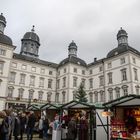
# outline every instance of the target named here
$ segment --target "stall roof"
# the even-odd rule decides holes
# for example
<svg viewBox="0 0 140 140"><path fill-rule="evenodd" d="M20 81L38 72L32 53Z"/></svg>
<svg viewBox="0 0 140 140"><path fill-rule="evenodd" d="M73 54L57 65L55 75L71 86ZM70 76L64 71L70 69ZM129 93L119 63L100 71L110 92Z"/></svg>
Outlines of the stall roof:
<svg viewBox="0 0 140 140"><path fill-rule="evenodd" d="M74 101L71 101L61 106L62 109L74 109L79 108L77 109L82 109L95 108L95 106L93 105L88 104L88 103L76 101L77 100L72 100Z"/></svg>
<svg viewBox="0 0 140 140"><path fill-rule="evenodd" d="M60 109L58 108L62 105L60 104L54 104L48 103L44 105L40 108L43 110L46 109Z"/></svg>
<svg viewBox="0 0 140 140"><path fill-rule="evenodd" d="M40 108L41 106L37 104L33 104L31 105L26 109L31 110L40 110Z"/></svg>
<svg viewBox="0 0 140 140"><path fill-rule="evenodd" d="M125 107L136 106L140 106L140 95L139 95L129 94L131 95L124 96L114 100L108 102L103 104L104 106L108 108L112 107L116 107L114 106L119 107Z"/></svg>

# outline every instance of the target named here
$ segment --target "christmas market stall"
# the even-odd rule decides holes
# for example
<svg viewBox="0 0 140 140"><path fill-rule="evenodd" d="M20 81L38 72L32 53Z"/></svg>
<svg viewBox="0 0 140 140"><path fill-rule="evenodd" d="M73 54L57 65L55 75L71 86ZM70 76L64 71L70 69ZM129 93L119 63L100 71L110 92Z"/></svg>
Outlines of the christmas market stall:
<svg viewBox="0 0 140 140"><path fill-rule="evenodd" d="M93 104L89 104L84 102L81 102L73 100L74 101L72 101L61 106L61 112L63 112L62 121L66 122L67 120L70 121L74 116L77 124L77 140L91 140L102 139L106 140L106 134L104 130L105 129L106 131L104 124L106 120L102 120L101 115L102 110L103 112L103 108L101 107L97 107ZM97 128L97 124L100 124L101 127L100 127L103 131L102 135L101 137L101 133L96 132L98 131L102 132ZM65 112L66 110L67 112L66 114ZM67 113L68 118L66 116ZM98 111L99 110L101 111ZM66 124L67 126L67 123ZM86 128L88 129L85 129Z"/></svg>
<svg viewBox="0 0 140 140"><path fill-rule="evenodd" d="M110 139L113 140L127 139L134 140L140 140L140 95L133 95L135 94L131 95L124 96L109 102L102 104L106 107L107 111L109 109L112 113L113 114L110 120Z"/></svg>

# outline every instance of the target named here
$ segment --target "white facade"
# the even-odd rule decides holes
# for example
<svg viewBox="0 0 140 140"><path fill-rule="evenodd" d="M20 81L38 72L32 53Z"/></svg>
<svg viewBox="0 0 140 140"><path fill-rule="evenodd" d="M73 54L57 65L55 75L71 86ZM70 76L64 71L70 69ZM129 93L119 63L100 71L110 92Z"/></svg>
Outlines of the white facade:
<svg viewBox="0 0 140 140"><path fill-rule="evenodd" d="M136 50L130 47L127 43L127 33L122 29L118 32L117 38L119 42L118 47L108 53L107 57L103 59L99 60L95 59L94 63L86 64L84 61L77 57L77 46L73 41L69 46L69 56L58 64L53 63L44 61L38 58L38 48L40 44L39 41L39 37L38 40L29 40L28 48L26 45L29 38L27 38L29 34L25 34L22 40L22 49L20 54L14 53L15 46L7 44L0 39L0 87L1 91L0 98L0 110L7 108L11 106L20 106L27 107L29 104L34 103L43 104L48 102L57 103L65 103L70 101L75 98L75 94L81 82L83 82L85 86L85 90L87 94L88 101L92 103L100 103L109 101L125 95L132 94L140 94L140 53ZM122 36L126 37L125 42L121 41ZM29 33L36 35L34 31ZM36 42L33 45L32 42ZM126 49L124 52L123 48ZM33 47L36 46L36 48Z"/></svg>

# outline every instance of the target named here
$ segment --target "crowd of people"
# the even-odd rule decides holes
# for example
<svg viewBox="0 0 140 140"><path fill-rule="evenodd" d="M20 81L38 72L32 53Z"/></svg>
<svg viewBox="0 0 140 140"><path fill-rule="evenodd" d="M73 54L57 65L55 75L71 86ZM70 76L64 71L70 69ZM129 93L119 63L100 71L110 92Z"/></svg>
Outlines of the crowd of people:
<svg viewBox="0 0 140 140"><path fill-rule="evenodd" d="M23 140L23 134L26 134L27 136L27 140L32 140L33 138L34 130L35 132L36 122L38 125L38 130L40 130L39 136L45 140L47 136L47 132L49 128L49 122L47 118L41 118L40 119L40 120L36 117L33 111L27 112L29 113L24 113L22 112L16 113L10 110L5 110L7 111L0 111L0 140L12 140L13 136L14 138L14 140ZM41 119L42 119L42 123L41 120Z"/></svg>
<svg viewBox="0 0 140 140"><path fill-rule="evenodd" d="M77 136L77 129L79 134L79 136L78 134L79 140L84 140L88 139L88 123L85 115L84 115L79 118L78 118L75 116L70 117L66 114L61 118L57 113L53 120L54 121L50 122L46 115L40 115L39 119L36 115L35 115L33 111L28 112L24 113L22 112L16 113L10 110L6 110L4 111L0 111L0 140L23 140L23 135L26 135L27 139L28 140L33 140L33 135L35 131L36 126L37 127L37 131L40 139L47 140L48 138L48 132L52 127L52 130L58 130L58 129L62 131L62 139L67 140L75 140ZM79 125L79 126L77 125L78 123ZM60 121L61 119L61 123Z"/></svg>

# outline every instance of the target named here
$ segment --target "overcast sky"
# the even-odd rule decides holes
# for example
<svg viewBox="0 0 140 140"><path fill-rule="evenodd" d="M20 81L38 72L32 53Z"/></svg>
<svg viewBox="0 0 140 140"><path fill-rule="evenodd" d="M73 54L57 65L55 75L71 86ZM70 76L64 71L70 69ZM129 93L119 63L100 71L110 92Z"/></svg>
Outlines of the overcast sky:
<svg viewBox="0 0 140 140"><path fill-rule="evenodd" d="M140 0L0 0L0 12L3 13L7 21L7 25L5 30L5 34L11 37L15 46L17 46L15 52L19 53L21 46L21 40L23 36L27 31L31 31L32 25L35 25L35 31L40 38L41 45L39 51L39 58L47 61L59 63L62 60L68 56L68 46L71 41L74 40L78 47L78 56L84 60L88 63L92 62L95 58L100 59L105 57L109 51L117 46L116 34L121 27L127 31L128 37L129 45L139 50L140 52Z"/></svg>

